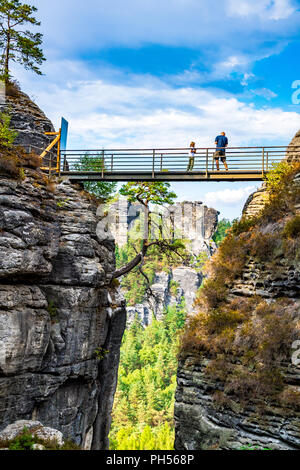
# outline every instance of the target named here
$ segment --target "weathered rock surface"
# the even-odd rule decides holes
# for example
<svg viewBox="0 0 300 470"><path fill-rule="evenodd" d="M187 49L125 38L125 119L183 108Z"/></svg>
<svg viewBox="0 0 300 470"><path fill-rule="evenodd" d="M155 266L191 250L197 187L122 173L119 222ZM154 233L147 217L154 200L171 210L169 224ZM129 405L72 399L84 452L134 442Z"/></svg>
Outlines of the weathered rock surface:
<svg viewBox="0 0 300 470"><path fill-rule="evenodd" d="M300 449L300 412L292 409L287 405L283 407L275 403L266 410L262 416L257 415L255 404L249 403L245 408L233 399L223 407L218 407L212 398L217 391L223 392L222 382L211 379L205 371L206 367L209 363L209 358L202 358L190 356L179 361L177 380L177 387L175 399L175 415L176 432L175 449L180 450L209 450L213 449L228 450L237 450L244 446L276 449L281 450ZM300 282L300 268L292 265L275 279L268 279L268 274L256 267L256 276L250 283L246 273L253 272L249 264L243 278L231 291L230 296L244 296L259 295L267 299L284 296L289 296L298 306L298 315L300 320ZM285 384L289 386L292 391L300 391L300 367L291 363L280 365L285 378Z"/></svg>
<svg viewBox="0 0 300 470"><path fill-rule="evenodd" d="M151 289L153 296L146 298L142 303L132 306L127 306L128 323L130 324L136 316L140 319L145 326L149 325L154 317L159 320L162 318L164 309L170 305L179 304L183 299L187 313L192 314L196 293L202 282L203 276L202 272L192 266L188 266L183 265L175 268L171 268L168 272L156 272L154 280ZM168 217L172 226L171 230L178 234L184 239L190 241L188 248L193 255L197 256L201 253L205 253L208 257L214 252L216 246L212 239L213 234L215 233L218 221L218 212L214 209L206 207L199 201L194 202L184 201L160 210L164 210L164 221ZM124 244L124 236L118 237L118 233L124 233L116 230L114 232L119 240ZM127 220L123 209L118 220Z"/></svg>
<svg viewBox="0 0 300 470"><path fill-rule="evenodd" d="M41 439L49 441L56 441L58 446L62 446L64 443L63 436L61 432L55 429L49 427L43 426L41 422L37 421L25 420L20 420L7 426L4 430L0 432L0 440L12 440L17 437L22 433L25 428L33 435ZM39 447L35 447L36 450L39 450Z"/></svg>
<svg viewBox="0 0 300 470"><path fill-rule="evenodd" d="M211 239L216 230L218 221L218 211L212 208L209 208L199 201L185 201L166 206L157 206L152 209L153 214L161 215L164 233L175 234L179 238L190 240L190 251L196 255L204 251L210 255L215 246ZM133 204L128 202L126 198L120 197L117 202L110 205L110 215L114 214L111 218L109 228L118 246L121 247L127 242L129 232L138 218L143 212L144 208L140 203Z"/></svg>
<svg viewBox="0 0 300 470"><path fill-rule="evenodd" d="M300 448L300 417L298 412L291 417L289 410L276 407L268 409L262 417L256 416L253 405L249 404L246 408L242 409L239 403L232 400L229 406L224 409L217 409L213 402L212 393L221 388L220 384L210 380L205 372L206 360L200 363L198 359L189 357L179 363L175 407L176 438L175 443L175 450L238 450L245 446L283 450L294 450ZM298 377L298 387L300 382L300 369L294 366L290 366L290 371L293 375L294 379Z"/></svg>
<svg viewBox="0 0 300 470"><path fill-rule="evenodd" d="M175 420L176 430L175 449L180 450L200 450L217 449L226 450L239 449L245 446L283 450L300 449L300 402L298 409L293 408L287 404L283 406L276 402L268 406L261 417L257 412L255 403L249 402L245 407L233 399L224 406L217 406L213 399L214 393L223 391L221 380L213 380L205 371L206 367L210 362L210 358L190 355L179 362L177 380L177 387L175 401ZM228 299L258 296L265 298L269 302L277 298L286 297L292 300L297 316L300 320L300 269L299 260L285 259L282 253L278 252L272 259L276 266L271 269L266 264L251 258L246 265L241 277L235 281L228 295ZM300 366L291 362L280 364L285 386L292 392L300 392ZM248 198L243 212L249 216L258 214L264 205L264 189ZM276 223L263 227L264 233L273 233Z"/></svg>
<svg viewBox="0 0 300 470"><path fill-rule="evenodd" d="M287 149L287 155L286 157L288 162L296 161L300 161L300 129L295 135L291 142L290 143Z"/></svg>
<svg viewBox="0 0 300 470"><path fill-rule="evenodd" d="M0 180L0 430L17 420L34 420L61 431L66 439L70 439L85 448L101 449L109 447L107 438L110 422L110 415L116 384L120 344L126 320L124 300L117 290L109 287L115 263L113 242L98 240L96 233L96 227L99 220L96 214L97 206L66 180L57 185L55 192L48 191L41 177L37 177L35 172L26 169L26 180L18 182L2 176ZM97 356L97 351L108 351L101 361Z"/></svg>
<svg viewBox="0 0 300 470"><path fill-rule="evenodd" d="M14 144L18 145L22 145L25 147L32 147L32 149L36 151L45 149L49 144L53 138L44 135L45 132L53 132L54 128L52 123L45 115L41 109L24 93L18 90L16 93L10 96L6 96L5 108L8 108L12 117L11 122L11 127L16 130L18 134Z"/></svg>
<svg viewBox="0 0 300 470"><path fill-rule="evenodd" d="M168 207L166 212L171 214L171 219L173 223L173 227L174 233L181 234L182 238L190 241L190 251L196 256L205 251L210 256L216 247L212 239L212 237L216 230L218 222L218 216L219 212L212 208L209 208L199 201L183 201Z"/></svg>
<svg viewBox="0 0 300 470"><path fill-rule="evenodd" d="M260 211L261 212L265 205L268 199L268 195L267 193L265 184L263 184L261 188L260 188L249 196L244 206L243 211L243 216L247 217L248 218L252 218L259 215Z"/></svg>
<svg viewBox="0 0 300 470"><path fill-rule="evenodd" d="M193 314L193 304L195 299L196 293L202 282L203 274L192 268L187 266L179 266L179 267L171 269L169 273L163 272L156 273L154 283L150 286L154 296L142 303L127 307L128 325L134 320L136 315L145 326L149 325L154 317L158 320L161 320L164 309L171 305L179 304L184 299L187 314Z"/></svg>

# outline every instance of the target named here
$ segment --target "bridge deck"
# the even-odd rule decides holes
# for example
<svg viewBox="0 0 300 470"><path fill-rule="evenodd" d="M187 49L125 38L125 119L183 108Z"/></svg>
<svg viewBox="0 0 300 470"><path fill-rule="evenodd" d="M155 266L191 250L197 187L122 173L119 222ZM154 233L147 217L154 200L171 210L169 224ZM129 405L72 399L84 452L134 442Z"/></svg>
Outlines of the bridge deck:
<svg viewBox="0 0 300 470"><path fill-rule="evenodd" d="M227 171L219 171L204 173L206 172L155 172L154 178L150 172L105 172L103 176L101 172L90 172L62 171L60 175L67 176L72 181L82 181L80 182L89 181L154 181L152 180L161 181L242 181L262 181L263 176L261 171L246 172L238 171Z"/></svg>
<svg viewBox="0 0 300 470"><path fill-rule="evenodd" d="M230 171L226 171L220 157L220 171L217 171L215 157L214 159L215 148L196 148L196 153L191 163L189 152L190 148L140 149L80 150L65 150L61 152L59 166L61 174L67 176L74 181L161 181L260 181L273 165L281 160L290 152L300 152L300 147L274 146L270 147L232 147L226 149L226 160ZM189 171L189 166L192 163L192 170Z"/></svg>

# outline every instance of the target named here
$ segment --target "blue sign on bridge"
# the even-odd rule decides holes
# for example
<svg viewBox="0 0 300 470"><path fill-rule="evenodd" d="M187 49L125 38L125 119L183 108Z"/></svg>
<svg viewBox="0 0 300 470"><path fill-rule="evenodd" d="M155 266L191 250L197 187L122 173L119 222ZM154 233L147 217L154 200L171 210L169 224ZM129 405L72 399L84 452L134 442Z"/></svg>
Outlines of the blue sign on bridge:
<svg viewBox="0 0 300 470"><path fill-rule="evenodd" d="M61 132L60 145L60 149L61 151L65 151L67 146L68 128L68 121L62 117L61 124Z"/></svg>

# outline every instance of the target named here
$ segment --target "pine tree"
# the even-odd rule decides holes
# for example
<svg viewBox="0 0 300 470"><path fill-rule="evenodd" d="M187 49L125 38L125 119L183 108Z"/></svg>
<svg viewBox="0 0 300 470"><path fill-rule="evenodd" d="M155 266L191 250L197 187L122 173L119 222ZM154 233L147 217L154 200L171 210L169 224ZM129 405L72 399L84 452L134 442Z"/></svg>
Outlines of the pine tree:
<svg viewBox="0 0 300 470"><path fill-rule="evenodd" d="M111 200L114 195L115 195L117 187L117 182L101 181L89 181L83 183L85 190L99 198L105 200ZM79 162L74 165L76 171L102 171L104 167L103 158L104 153L96 157L94 156L90 156L88 153L80 158Z"/></svg>
<svg viewBox="0 0 300 470"><path fill-rule="evenodd" d="M8 113L0 112L0 147L9 148L11 148L15 139L17 135L17 132L10 128L10 125L11 117Z"/></svg>
<svg viewBox="0 0 300 470"><path fill-rule="evenodd" d="M11 77L10 70L10 61L17 62L23 65L26 70L31 70L40 75L42 74L38 66L45 60L42 50L39 46L42 44L42 33L34 33L25 29L24 26L29 23L32 26L39 26L40 24L33 15L37 10L36 7L23 3L18 0L1 0L0 5L0 47L3 50L1 60L1 76L7 84Z"/></svg>
<svg viewBox="0 0 300 470"><path fill-rule="evenodd" d="M150 209L150 205L156 205L173 204L177 194L169 190L171 184L162 182L129 182L120 188L120 194L127 197L129 202L134 202L138 201L143 207L143 216L142 214L143 223L139 250L137 253L126 265L119 268L114 272L114 278L118 278L131 272L135 267L140 266L150 247L156 247L160 249L161 253L168 251L172 253L176 252L183 247L183 245L180 240L170 242L162 237L157 239L151 240L151 228L153 221L153 214Z"/></svg>
<svg viewBox="0 0 300 470"><path fill-rule="evenodd" d="M121 450L140 450L145 449L172 450L174 441L174 423L173 419L175 387L176 389L177 355L179 340L185 322L186 314L183 302L178 305L167 308L161 321L153 320L149 326L143 328L139 320L135 320L125 332L121 352L118 387L114 402L113 419L110 437L110 448Z"/></svg>

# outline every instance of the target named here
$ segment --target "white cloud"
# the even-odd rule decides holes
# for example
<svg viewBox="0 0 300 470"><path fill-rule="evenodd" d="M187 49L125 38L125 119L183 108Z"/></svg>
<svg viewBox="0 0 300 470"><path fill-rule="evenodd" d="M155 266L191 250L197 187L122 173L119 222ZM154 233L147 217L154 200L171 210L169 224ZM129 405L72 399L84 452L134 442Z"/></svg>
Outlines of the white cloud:
<svg viewBox="0 0 300 470"><path fill-rule="evenodd" d="M219 206L217 204L226 205L232 205L241 203L246 201L246 199L251 193L255 191L256 187L254 186L248 186L244 188L232 189L226 189L218 191L207 192L204 197L204 203L213 207Z"/></svg>
<svg viewBox="0 0 300 470"><path fill-rule="evenodd" d="M237 68L245 65L248 64L249 61L250 60L245 57L241 56L230 56L224 61L219 63L218 66L226 69L233 70Z"/></svg>
<svg viewBox="0 0 300 470"><path fill-rule="evenodd" d="M294 134L300 127L300 115L295 112L284 111L279 108L270 108L266 107L258 109L252 104L244 103L228 93L223 93L219 90L200 89L189 86L173 86L163 80L147 75L122 75L115 70L111 74L106 70L99 74L105 78L98 80L86 69L87 80L79 80L84 64L79 63L65 62L53 64L49 62L48 66L52 71L53 75L48 76L46 83L40 77L34 78L24 71L21 82L24 88L35 96L37 102L57 127L61 114L70 121L70 144L74 147L94 148L111 147L186 147L192 138L198 146L213 146L215 135L224 129L229 137L230 145L235 146L282 144L288 144ZM62 70L58 84L56 70Z"/></svg>
<svg viewBox="0 0 300 470"><path fill-rule="evenodd" d="M243 86L247 86L250 80L254 78L255 77L254 74L250 73L245 73L243 76L242 80L241 81L241 85Z"/></svg>
<svg viewBox="0 0 300 470"><path fill-rule="evenodd" d="M38 8L38 16L42 23L41 30L44 35L44 44L45 54L49 59L70 58L74 60L84 57L86 61L90 60L94 68L103 60L103 50L119 49L116 56L112 55L116 61L121 48L137 49L146 46L184 47L193 49L194 53L199 50L198 60L194 57L195 64L188 64L185 72L178 74L177 83L202 83L216 80L232 78L233 74L238 73L235 77L244 83L243 76L252 72L253 62L277 53L285 47L291 37L299 34L300 16L292 0L195 0L126 0L110 0L87 0L83 2L71 0L53 0L49 2L41 2L37 0L31 0ZM47 68L44 63L43 70ZM82 69L82 75L86 72Z"/></svg>
<svg viewBox="0 0 300 470"><path fill-rule="evenodd" d="M88 0L82 2L71 0L53 0L49 2L41 2L37 0L32 0L38 7L47 47L66 49L80 52L88 49L99 50L103 47L126 46L139 46L145 44L184 45L195 46L204 44L208 45L234 42L235 48L239 49L243 46L249 47L251 43L257 45L257 40L261 45L271 30L280 39L285 35L289 36L299 21L293 2L289 0L212 0L170 0L166 1L156 0L147 1L135 0L111 0L108 4L107 0ZM286 19L290 20L283 24Z"/></svg>
<svg viewBox="0 0 300 470"><path fill-rule="evenodd" d="M296 7L293 1L289 0L229 0L229 14L233 16L246 17L258 17L262 20L280 20L289 18L296 11Z"/></svg>
<svg viewBox="0 0 300 470"><path fill-rule="evenodd" d="M261 60L266 59L276 54L280 54L287 45L287 41L282 41L270 46L262 45L256 47L255 51L246 53L238 52L239 44L237 43L235 54L231 54L230 48L226 45L217 50L216 56L204 57L192 63L190 68L170 78L174 83L181 84L200 84L209 83L218 80L240 80L241 86L247 86L250 81L255 81L256 77L251 71L254 63ZM196 68L204 64L207 70L199 72Z"/></svg>
<svg viewBox="0 0 300 470"><path fill-rule="evenodd" d="M271 3L275 4L272 7L270 18L276 20L284 19L288 18L293 14L295 13L296 9L296 8L290 0L275 0Z"/></svg>
<svg viewBox="0 0 300 470"><path fill-rule="evenodd" d="M278 95L271 90L266 88L261 88L252 90L249 91L255 95L263 97L269 100L278 96Z"/></svg>

